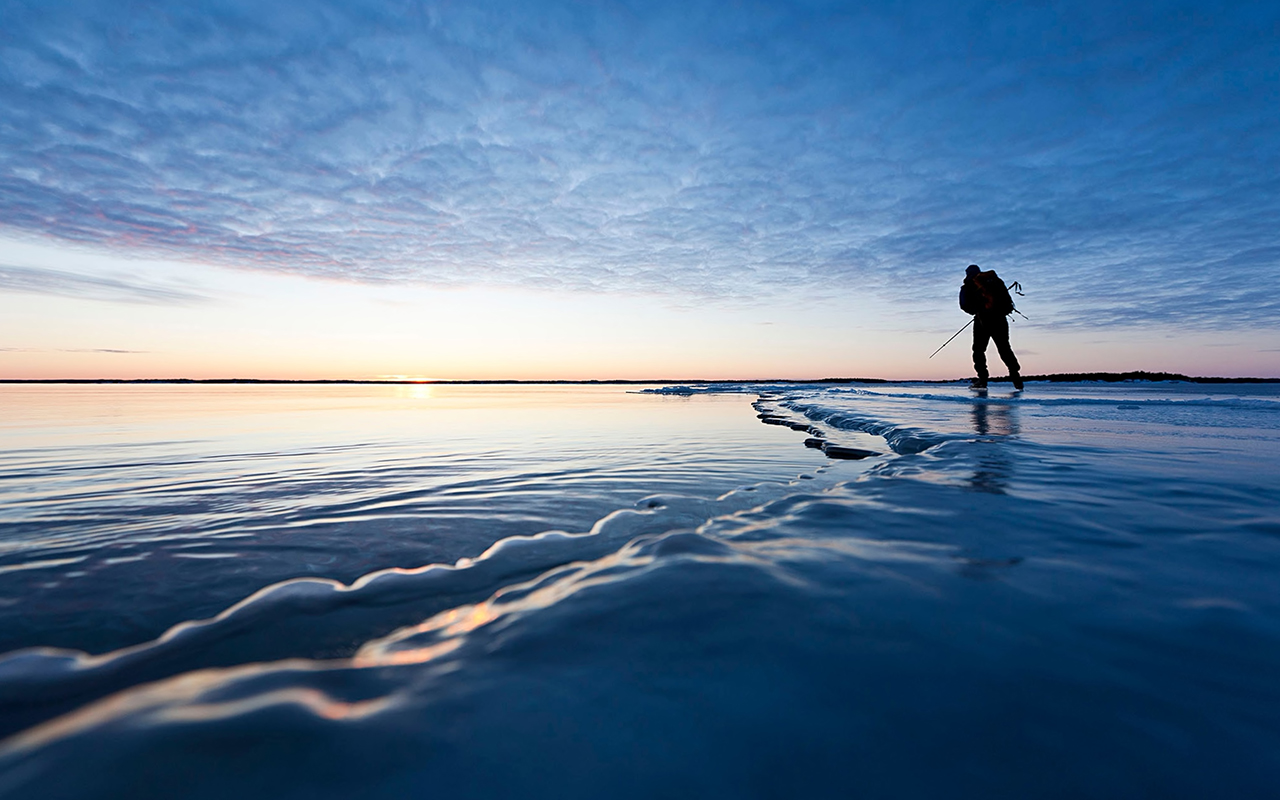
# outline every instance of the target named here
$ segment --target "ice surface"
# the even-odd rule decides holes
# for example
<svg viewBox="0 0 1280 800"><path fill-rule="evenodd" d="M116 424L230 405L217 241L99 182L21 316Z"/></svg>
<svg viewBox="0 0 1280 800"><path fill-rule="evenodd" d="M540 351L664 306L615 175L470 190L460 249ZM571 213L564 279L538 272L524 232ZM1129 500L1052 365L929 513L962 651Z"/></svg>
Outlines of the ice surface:
<svg viewBox="0 0 1280 800"><path fill-rule="evenodd" d="M697 417L706 437L654 437L698 456L613 475L635 494L578 531L505 536L451 564L392 563L350 581L301 576L247 593L223 613L113 653L26 649L0 661L0 696L11 731L0 757L0 793L13 797L441 796L462 797L1149 797L1264 796L1280 782L1280 594L1280 392L1273 387L1033 385L1021 398L977 398L961 386L756 386L748 396L695 390L623 398L653 411L645 429L667 433L680 413ZM42 518L58 540L74 539L78 528L32 501L15 541L39 540ZM652 452L617 433L589 441L602 465ZM523 482L500 484L494 507L473 506L475 525L519 507ZM339 483L375 507L382 480L351 469ZM856 463L829 459L805 440L877 453ZM560 486L566 507L589 510L573 493L595 485L585 478ZM510 471L532 473L541 452L530 450ZM102 530L89 519L91 541L142 534ZM716 477L754 472L760 480L725 487ZM77 567L67 564L5 573L5 578ZM319 503L335 481L320 480L312 499ZM699 472L718 457L739 465ZM477 463L513 450L480 449Z"/></svg>

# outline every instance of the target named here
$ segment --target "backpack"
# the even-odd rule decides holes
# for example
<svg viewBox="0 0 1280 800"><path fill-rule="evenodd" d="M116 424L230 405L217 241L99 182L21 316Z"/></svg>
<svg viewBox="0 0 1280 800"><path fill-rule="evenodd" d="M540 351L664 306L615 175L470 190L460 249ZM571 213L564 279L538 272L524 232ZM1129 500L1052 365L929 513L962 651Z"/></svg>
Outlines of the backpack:
<svg viewBox="0 0 1280 800"><path fill-rule="evenodd" d="M987 316L1003 316L1014 312L1014 304L1008 289L994 270L979 273L972 279L966 279L961 295L961 308L969 313Z"/></svg>

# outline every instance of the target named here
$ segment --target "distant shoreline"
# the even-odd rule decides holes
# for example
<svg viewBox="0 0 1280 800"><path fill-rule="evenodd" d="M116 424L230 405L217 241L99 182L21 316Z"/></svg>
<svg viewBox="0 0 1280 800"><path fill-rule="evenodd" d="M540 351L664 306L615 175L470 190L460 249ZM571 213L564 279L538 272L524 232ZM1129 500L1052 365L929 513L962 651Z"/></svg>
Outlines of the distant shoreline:
<svg viewBox="0 0 1280 800"><path fill-rule="evenodd" d="M641 380L621 379L589 380L416 380L296 379L221 378L213 379L163 378L121 379L99 378L95 379L0 379L0 384L184 384L217 385L261 384L276 385L535 385L674 385L816 384L942 384L966 382L967 378L940 380L894 380L874 378L825 378L809 380L785 379L735 379L719 380L697 379L659 379ZM1280 378L1189 376L1177 373L1134 371L1124 372L1061 373L1023 376L1026 382L1176 382L1211 384L1280 383ZM990 379L995 383L1010 382L1007 377Z"/></svg>

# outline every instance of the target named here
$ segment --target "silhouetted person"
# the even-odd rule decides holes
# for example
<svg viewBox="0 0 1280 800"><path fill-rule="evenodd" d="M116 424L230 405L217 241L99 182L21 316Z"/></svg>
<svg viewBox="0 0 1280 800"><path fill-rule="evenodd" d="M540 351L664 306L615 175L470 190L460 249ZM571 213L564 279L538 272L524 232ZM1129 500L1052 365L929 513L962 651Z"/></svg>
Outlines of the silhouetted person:
<svg viewBox="0 0 1280 800"><path fill-rule="evenodd" d="M974 315L972 353L977 376L972 383L975 388L986 388L989 377L986 360L986 350L990 341L994 340L1000 357L1008 368L1015 389L1019 390L1023 388L1019 364L1009 342L1008 316L1014 309L1013 301L1004 283L994 271L983 271L976 265L970 265L966 270L966 277L960 290L959 303L963 311Z"/></svg>

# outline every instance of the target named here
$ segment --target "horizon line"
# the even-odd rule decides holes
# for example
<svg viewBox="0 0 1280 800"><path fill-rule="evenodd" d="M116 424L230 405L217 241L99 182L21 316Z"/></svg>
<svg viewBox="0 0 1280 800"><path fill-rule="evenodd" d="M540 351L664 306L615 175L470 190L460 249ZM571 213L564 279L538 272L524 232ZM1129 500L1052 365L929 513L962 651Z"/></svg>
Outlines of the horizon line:
<svg viewBox="0 0 1280 800"><path fill-rule="evenodd" d="M815 379L763 378L706 379L702 378L669 379L498 379L307 379L261 378L52 378L40 379L0 378L0 384L203 384L220 385L237 384L362 385L653 385L780 384L822 384L845 383L890 384L925 383L936 384L967 382L970 378L938 379L890 379L867 377L827 377ZM1128 381L1176 381L1198 383L1280 383L1279 377L1190 376L1179 373L1143 371L1118 372L1056 373L1022 376L1025 382ZM991 382L1009 382L1009 377L992 377Z"/></svg>

